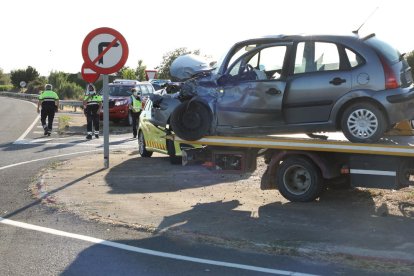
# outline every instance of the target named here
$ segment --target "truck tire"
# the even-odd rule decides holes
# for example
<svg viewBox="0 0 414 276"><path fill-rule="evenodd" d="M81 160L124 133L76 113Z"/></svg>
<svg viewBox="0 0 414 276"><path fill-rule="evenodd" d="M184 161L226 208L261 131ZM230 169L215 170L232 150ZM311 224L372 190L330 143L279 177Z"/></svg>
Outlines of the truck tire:
<svg viewBox="0 0 414 276"><path fill-rule="evenodd" d="M172 129L176 135L185 140L193 141L201 139L203 136L207 135L211 125L212 120L212 116L210 111L208 107L200 102L194 101L186 101L177 106L173 112L171 116L171 125Z"/></svg>
<svg viewBox="0 0 414 276"><path fill-rule="evenodd" d="M300 156L290 156L279 165L276 175L279 192L288 200L294 202L309 202L318 198L323 190L324 185L320 170L310 159Z"/></svg>
<svg viewBox="0 0 414 276"><path fill-rule="evenodd" d="M341 128L344 134L349 141L356 143L372 143L376 142L381 138L388 127L388 122L387 124L386 118L382 111L375 105L366 101L361 103L357 103L349 106L344 112L341 119Z"/></svg>
<svg viewBox="0 0 414 276"><path fill-rule="evenodd" d="M414 184L413 175L414 177L414 161L407 158L402 161L401 162L398 168L398 175L397 173L398 179L398 183L400 187L407 187Z"/></svg>
<svg viewBox="0 0 414 276"><path fill-rule="evenodd" d="M153 152L147 150L146 148L146 144L143 132L141 130L138 135L138 148L139 154L143 157L151 157L153 153Z"/></svg>

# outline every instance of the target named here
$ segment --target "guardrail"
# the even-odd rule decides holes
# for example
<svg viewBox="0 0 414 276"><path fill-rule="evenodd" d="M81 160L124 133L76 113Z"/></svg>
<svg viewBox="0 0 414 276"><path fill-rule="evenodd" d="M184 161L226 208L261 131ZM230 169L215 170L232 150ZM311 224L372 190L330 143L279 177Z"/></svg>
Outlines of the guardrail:
<svg viewBox="0 0 414 276"><path fill-rule="evenodd" d="M14 92L0 92L0 96L11 97L13 98L17 98L34 102L37 102L39 94L30 94ZM78 107L82 109L83 105L82 101L68 100L60 100L59 103L59 109L61 109L62 110L64 106L68 106L73 107L75 112L76 112Z"/></svg>

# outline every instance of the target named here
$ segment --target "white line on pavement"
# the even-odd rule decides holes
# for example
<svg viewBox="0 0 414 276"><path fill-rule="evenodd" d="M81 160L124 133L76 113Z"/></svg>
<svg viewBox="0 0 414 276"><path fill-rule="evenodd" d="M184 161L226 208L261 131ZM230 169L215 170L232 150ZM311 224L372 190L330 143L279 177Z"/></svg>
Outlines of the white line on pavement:
<svg viewBox="0 0 414 276"><path fill-rule="evenodd" d="M80 240L96 244L103 245L128 251L138 253L155 256L172 259L196 263L206 264L211 265L259 272L282 275L307 276L312 274L301 273L297 272L267 268L220 261L199 258L169 253L141 248L110 241L100 239L92 237L48 228L25 223L11 220L0 217L0 223L21 228L69 238Z"/></svg>
<svg viewBox="0 0 414 276"><path fill-rule="evenodd" d="M34 162L46 160L60 157L73 155L80 154L88 153L98 151L102 151L102 149L93 149L95 150L83 151L77 152L64 154L52 156L47 157L43 158L26 161L18 163L12 164L6 166L0 167L0 171L1 170L17 166Z"/></svg>
<svg viewBox="0 0 414 276"><path fill-rule="evenodd" d="M27 135L33 128L38 121L40 117L41 116L36 116L35 120L33 122L28 128L16 141L19 141L24 139ZM30 103L36 106L37 105L31 102Z"/></svg>

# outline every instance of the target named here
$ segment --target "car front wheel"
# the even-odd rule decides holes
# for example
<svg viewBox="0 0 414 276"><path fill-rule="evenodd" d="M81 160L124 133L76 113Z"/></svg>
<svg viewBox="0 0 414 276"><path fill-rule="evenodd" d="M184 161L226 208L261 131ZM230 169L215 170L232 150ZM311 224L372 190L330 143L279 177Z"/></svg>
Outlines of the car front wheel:
<svg viewBox="0 0 414 276"><path fill-rule="evenodd" d="M387 128L387 124L386 119L382 111L378 107L373 104L369 103L358 103L350 106L344 111L341 121L341 127L344 134L347 139L352 142L359 143L371 143L376 142L382 137L384 133Z"/></svg>
<svg viewBox="0 0 414 276"><path fill-rule="evenodd" d="M171 125L173 130L180 138L191 141L198 140L204 136L208 134L211 124L212 120L212 116L210 111L207 106L199 102L195 101L188 101L182 103L176 107L171 116Z"/></svg>
<svg viewBox="0 0 414 276"><path fill-rule="evenodd" d="M144 135L142 131L140 131L138 137L138 148L139 154L143 157L151 157L153 153L154 152L149 151L146 149L146 145Z"/></svg>

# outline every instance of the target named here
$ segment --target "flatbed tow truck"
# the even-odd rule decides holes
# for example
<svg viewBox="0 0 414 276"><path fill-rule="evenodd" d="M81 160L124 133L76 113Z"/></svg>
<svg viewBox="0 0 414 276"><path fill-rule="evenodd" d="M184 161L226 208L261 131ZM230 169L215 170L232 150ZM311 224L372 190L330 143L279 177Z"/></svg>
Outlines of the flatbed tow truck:
<svg viewBox="0 0 414 276"><path fill-rule="evenodd" d="M383 137L380 143L372 144L351 143L340 133L330 133L326 135L285 135L258 137L248 137L208 136L196 141L186 141L172 135L168 136L167 139L172 139L182 146L183 165L194 163L201 163L225 172L252 172L256 169L258 156L263 156L267 168L261 180L261 190L276 189L287 199L294 202L306 202L315 200L328 185L389 189L399 189L414 184L414 140L412 126L405 126L401 128L394 128L391 135ZM188 144L204 146L199 148L184 148Z"/></svg>

